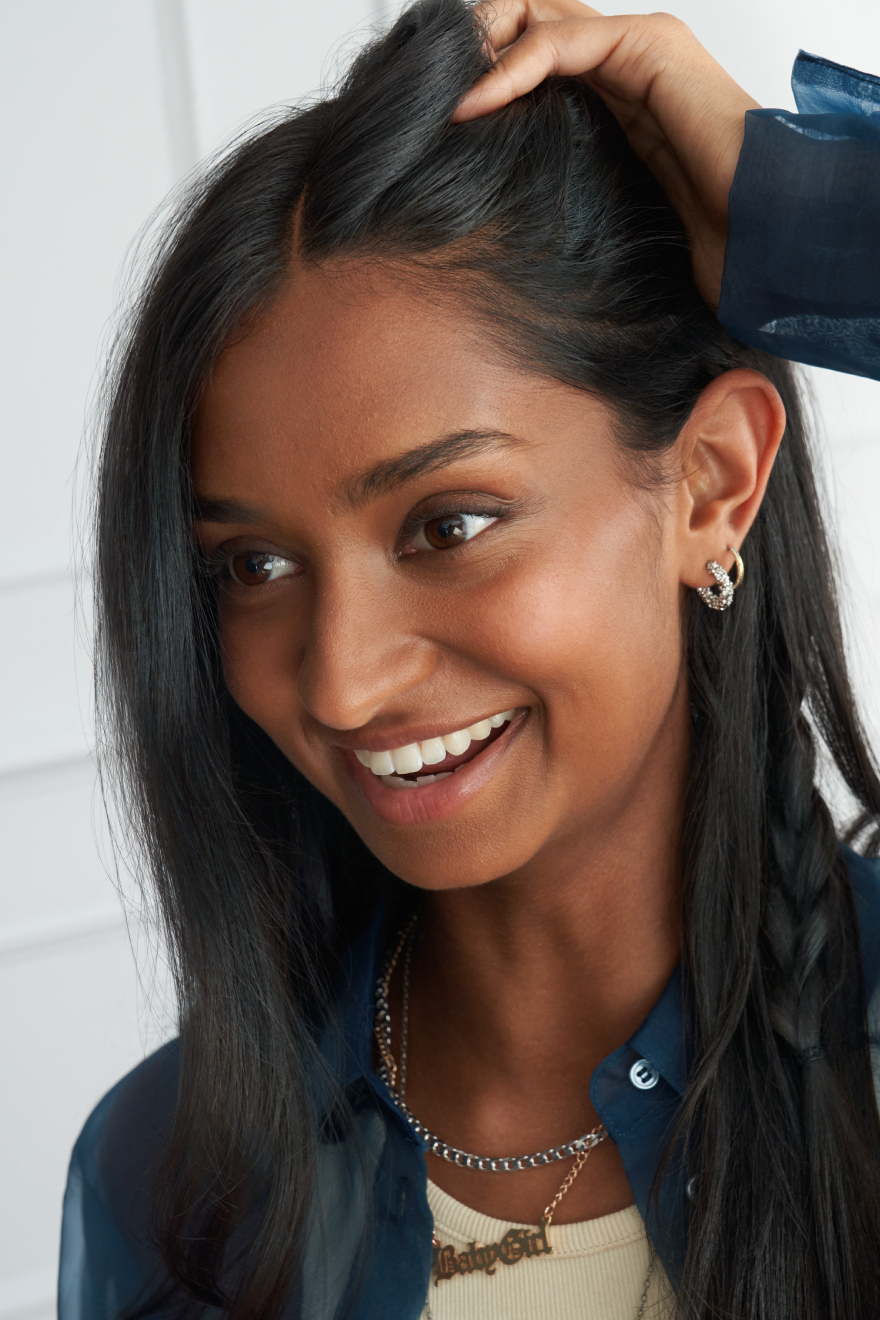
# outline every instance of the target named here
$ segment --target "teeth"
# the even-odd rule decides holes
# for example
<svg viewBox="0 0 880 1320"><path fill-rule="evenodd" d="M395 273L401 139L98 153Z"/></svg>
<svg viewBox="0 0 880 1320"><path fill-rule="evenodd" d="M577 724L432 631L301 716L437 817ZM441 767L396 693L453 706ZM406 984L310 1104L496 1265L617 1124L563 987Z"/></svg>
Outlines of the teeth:
<svg viewBox="0 0 880 1320"><path fill-rule="evenodd" d="M485 719L470 726L468 731L473 741L479 741L488 737L493 727L490 719Z"/></svg>
<svg viewBox="0 0 880 1320"><path fill-rule="evenodd" d="M427 765L431 765L438 764L444 760L447 754L446 748L441 738L433 738L423 741L420 745L422 762Z"/></svg>
<svg viewBox="0 0 880 1320"><path fill-rule="evenodd" d="M412 743L391 752L394 770L399 775L414 774L422 769L423 760L419 744Z"/></svg>
<svg viewBox="0 0 880 1320"><path fill-rule="evenodd" d="M468 750L471 742L471 735L468 729L464 729L444 736L442 740L448 752L453 755L459 755Z"/></svg>
<svg viewBox="0 0 880 1320"><path fill-rule="evenodd" d="M393 789L401 789L418 788L433 783L451 776L452 772L442 772L436 775L421 775L416 780L402 778L395 775L382 776L382 783Z"/></svg>
<svg viewBox="0 0 880 1320"><path fill-rule="evenodd" d="M356 750L355 754L359 762L392 787L414 787L434 781L451 773L421 776L416 784L413 780L402 779L401 776L417 774L423 766L440 764L448 755L460 755L467 751L472 741L480 741L488 737L492 729L498 728L514 717L515 707L477 722L467 728L388 751L372 752Z"/></svg>
<svg viewBox="0 0 880 1320"><path fill-rule="evenodd" d="M390 751L381 751L369 753L369 766L374 775L380 776L393 773L394 765Z"/></svg>

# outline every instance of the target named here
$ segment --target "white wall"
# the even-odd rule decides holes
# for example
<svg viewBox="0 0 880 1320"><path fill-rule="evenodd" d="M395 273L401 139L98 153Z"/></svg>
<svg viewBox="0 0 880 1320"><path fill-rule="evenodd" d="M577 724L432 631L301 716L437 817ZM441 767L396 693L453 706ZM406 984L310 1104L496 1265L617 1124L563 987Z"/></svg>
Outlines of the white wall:
<svg viewBox="0 0 880 1320"><path fill-rule="evenodd" d="M0 1047L0 1320L43 1320L51 1314L61 1195L69 1150L83 1119L100 1094L168 1030L160 1000L151 1011L141 990L116 895L101 858L102 820L90 755L88 657L76 641L71 546L72 479L102 343L112 317L123 258L141 225L188 168L264 106L315 91L374 15L371 0L125 0L4 0L0 5L0 57L3 298L0 351L3 375L0 441ZM736 7L709 0L684 0L677 10L727 66L765 104L791 105L787 74L798 45L880 72L880 11L868 0L840 0L832 13L818 0L744 0ZM875 543L874 492L880 490L879 384L815 372L825 414L832 479L843 532L860 680L880 740L880 703L875 698L880 617L880 558Z"/></svg>

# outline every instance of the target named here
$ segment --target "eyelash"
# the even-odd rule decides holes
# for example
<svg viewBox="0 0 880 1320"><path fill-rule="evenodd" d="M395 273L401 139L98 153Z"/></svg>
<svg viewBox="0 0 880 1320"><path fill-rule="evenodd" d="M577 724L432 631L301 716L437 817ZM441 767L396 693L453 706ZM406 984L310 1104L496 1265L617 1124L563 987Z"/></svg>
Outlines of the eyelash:
<svg viewBox="0 0 880 1320"><path fill-rule="evenodd" d="M511 510L507 505L481 506L458 504L436 511L431 511L430 516L421 515L407 520L401 531L402 548L397 552L399 558L408 554L431 555L456 555L491 526L508 516ZM453 518L457 516L492 519L490 524L459 544L442 549L434 548L408 551L407 547L431 523ZM260 587L239 583L232 574L231 563L236 558L249 555L271 557L288 560L288 556L269 550L260 550L247 546L232 550L222 545L205 554L205 563L211 576L252 592ZM273 583L258 584L267 587ZM296 576L296 574L287 574L283 576Z"/></svg>
<svg viewBox="0 0 880 1320"><path fill-rule="evenodd" d="M457 503L446 507L431 511L429 516L421 515L411 518L405 523L401 533L401 540L403 544L398 556L410 554L441 554L445 556L456 553L481 536L489 527L484 528L458 545L442 549L434 548L430 550L422 549L407 552L407 548L415 538L431 523L453 518L457 516L484 518L493 520L489 526L504 519L511 511L509 506L496 504L491 506L461 503Z"/></svg>
<svg viewBox="0 0 880 1320"><path fill-rule="evenodd" d="M271 558L292 562L297 562L288 556L278 554L274 551L260 550L250 546L245 546L232 550L222 545L212 551L204 553L205 562L209 575L222 581L231 582L233 586L241 586L250 591L256 589L252 586L241 583L233 576L231 564L234 559L244 556ZM296 576L295 573L284 576Z"/></svg>

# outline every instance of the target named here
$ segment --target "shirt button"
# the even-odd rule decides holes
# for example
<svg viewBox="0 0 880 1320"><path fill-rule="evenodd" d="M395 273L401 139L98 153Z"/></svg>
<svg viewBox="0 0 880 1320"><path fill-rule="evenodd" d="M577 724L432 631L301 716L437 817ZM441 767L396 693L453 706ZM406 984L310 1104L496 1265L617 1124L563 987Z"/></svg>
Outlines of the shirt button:
<svg viewBox="0 0 880 1320"><path fill-rule="evenodd" d="M652 1089L659 1082L660 1073L645 1059L641 1059L632 1065L629 1073L630 1081L637 1089L644 1090Z"/></svg>

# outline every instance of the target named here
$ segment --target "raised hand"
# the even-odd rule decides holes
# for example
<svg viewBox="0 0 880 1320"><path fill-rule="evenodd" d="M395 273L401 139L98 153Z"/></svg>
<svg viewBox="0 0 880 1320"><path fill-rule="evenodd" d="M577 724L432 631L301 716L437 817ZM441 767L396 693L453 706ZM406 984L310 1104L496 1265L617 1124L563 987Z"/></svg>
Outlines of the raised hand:
<svg viewBox="0 0 880 1320"><path fill-rule="evenodd" d="M634 150L653 172L682 219L690 242L695 282L706 302L718 309L728 223L728 197L743 140L745 112L758 107L696 39L685 24L668 14L605 16L577 0L498 0L477 6L477 15L488 25L495 63L464 97L452 118L458 122L490 113L528 91L549 75L578 75L602 97L623 128Z"/></svg>

